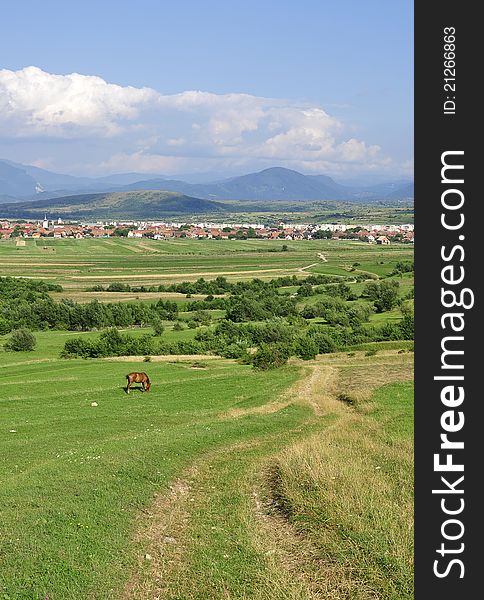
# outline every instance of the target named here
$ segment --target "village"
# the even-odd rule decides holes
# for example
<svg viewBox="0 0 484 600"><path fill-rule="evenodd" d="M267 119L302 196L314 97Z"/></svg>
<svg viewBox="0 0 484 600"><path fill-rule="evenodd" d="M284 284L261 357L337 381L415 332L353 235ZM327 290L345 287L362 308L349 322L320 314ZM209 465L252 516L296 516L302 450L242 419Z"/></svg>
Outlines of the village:
<svg viewBox="0 0 484 600"><path fill-rule="evenodd" d="M38 221L0 221L0 239L18 238L18 242L26 238L36 239L43 238L101 238L114 237L141 238L145 237L157 240L176 238L225 240L232 239L259 239L295 241L317 239L353 239L375 244L404 243L414 243L414 224L364 224L352 225L331 223L321 224L288 224L281 222L274 226L251 223L219 223L201 222L197 223L175 222L112 221L84 222L65 222L60 218L53 220L46 218Z"/></svg>

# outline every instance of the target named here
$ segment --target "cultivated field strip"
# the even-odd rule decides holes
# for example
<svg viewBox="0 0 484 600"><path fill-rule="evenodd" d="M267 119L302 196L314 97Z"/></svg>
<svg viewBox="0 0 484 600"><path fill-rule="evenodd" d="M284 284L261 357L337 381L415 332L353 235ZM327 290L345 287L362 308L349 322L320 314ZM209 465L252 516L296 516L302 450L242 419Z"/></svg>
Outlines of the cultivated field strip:
<svg viewBox="0 0 484 600"><path fill-rule="evenodd" d="M20 276L50 280L63 285L66 291L83 291L89 286L117 281L138 285L153 285L195 279L202 277L209 279L221 275L233 280L242 280L257 277L268 279L287 274L294 274L300 277L312 272L343 275L350 273L354 263L359 262L358 271L380 274L391 270L392 263L410 258L413 250L404 246L389 246L383 251L359 242L298 241L294 242L275 241L185 240L169 241L96 239L62 240L48 238L41 240L26 240L26 247L17 247L14 240L0 240L0 270L3 275ZM280 252L284 242L288 248L288 252Z"/></svg>

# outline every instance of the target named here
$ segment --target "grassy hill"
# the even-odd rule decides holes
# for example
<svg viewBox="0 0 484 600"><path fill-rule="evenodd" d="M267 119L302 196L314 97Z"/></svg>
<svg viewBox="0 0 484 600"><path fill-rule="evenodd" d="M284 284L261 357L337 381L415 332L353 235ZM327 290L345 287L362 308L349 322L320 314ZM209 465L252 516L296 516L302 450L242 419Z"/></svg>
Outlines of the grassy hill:
<svg viewBox="0 0 484 600"><path fill-rule="evenodd" d="M146 218L155 219L160 217L182 215L190 215L221 212L225 210L225 206L217 202L187 196L179 193L156 190L144 190L140 191L86 194L30 202L12 203L0 205L0 214L5 218L42 218L45 212L68 219L107 218Z"/></svg>

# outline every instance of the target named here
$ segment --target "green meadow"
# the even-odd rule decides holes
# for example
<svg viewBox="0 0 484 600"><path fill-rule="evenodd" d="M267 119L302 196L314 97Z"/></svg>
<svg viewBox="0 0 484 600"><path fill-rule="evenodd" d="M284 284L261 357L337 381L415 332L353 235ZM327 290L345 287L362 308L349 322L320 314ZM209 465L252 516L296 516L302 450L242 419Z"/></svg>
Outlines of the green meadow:
<svg viewBox="0 0 484 600"><path fill-rule="evenodd" d="M4 597L21 598L99 598L120 598L119 582L129 573L134 556L131 547L135 518L139 511L149 505L154 490L165 489L170 479L193 459L211 449L238 441L291 429L304 415L302 410L289 410L274 423L269 419L243 419L227 423L217 419L218 414L235 406L258 406L266 400L264 391L269 385L276 393L295 380L296 371L288 368L284 373L254 376L249 368L220 362L198 370L185 363L154 363L148 366L153 385L149 394L136 391L127 396L123 389L126 372L143 368L139 363L91 361L32 360L29 356L23 365L6 365L11 375L1 384L1 444L2 582Z"/></svg>
<svg viewBox="0 0 484 600"><path fill-rule="evenodd" d="M99 332L34 331L38 346L31 352L6 352L2 345L9 336L0 336L0 599L73 600L167 599L171 600L368 599L412 599L413 405L413 355L410 341L377 342L305 361L293 358L282 368L262 372L234 360L211 356L122 357L102 359L60 359L65 340L77 336L97 337ZM389 275L397 262L414 260L411 247L393 245L386 247L335 241L286 242L288 251L282 251L282 242L193 240L27 240L26 247L16 247L15 241L0 241L0 274L46 279L65 288L54 295L84 302L96 297L87 287L117 281L143 285L225 276L231 280L297 275L302 280L308 273ZM125 394L126 373L146 370L152 382L151 391ZM193 339L197 329L173 330L173 323L166 322L162 337L169 341ZM375 322L399 320L397 310L371 316ZM102 301L134 299L122 291L97 297ZM399 278L402 296L410 290L414 280L407 274ZM150 328L130 328L131 335L151 333ZM153 297L139 293L140 300L153 301ZM212 311L214 320L222 317L222 311ZM291 286L279 292L295 293Z"/></svg>

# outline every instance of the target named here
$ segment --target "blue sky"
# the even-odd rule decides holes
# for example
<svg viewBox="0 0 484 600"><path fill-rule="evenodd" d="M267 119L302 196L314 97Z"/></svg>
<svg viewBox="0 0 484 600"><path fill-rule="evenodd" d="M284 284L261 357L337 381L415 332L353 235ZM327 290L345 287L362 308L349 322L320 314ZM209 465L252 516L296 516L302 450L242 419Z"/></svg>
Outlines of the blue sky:
<svg viewBox="0 0 484 600"><path fill-rule="evenodd" d="M20 0L2 7L3 30L0 39L0 69L4 70L3 92L12 110L7 125L0 123L0 156L64 171L87 173L138 170L177 173L193 171L234 172L277 164L308 172L326 172L341 179L362 176L410 176L413 153L413 2L400 0L282 1L237 2L193 1L166 2L158 0L82 2ZM121 99L124 108L109 130L73 116L72 127L56 122L52 114L65 113L60 97L74 82L47 78L75 73L96 77L122 88L152 88L160 97L140 98ZM42 86L55 89L60 103L46 121L45 111L55 100L47 97L39 107L35 98L26 100L21 88L35 90ZM99 92L99 85L94 91L88 78L75 83L88 97ZM208 92L211 97L194 99L177 95L192 91ZM237 128L230 125L238 113L247 125ZM37 67L38 71L22 72L27 66ZM115 113L119 104L107 102ZM9 72L22 73L16 80ZM65 102L75 102L71 93ZM84 116L89 107L80 107ZM135 135L136 125L143 134Z"/></svg>

